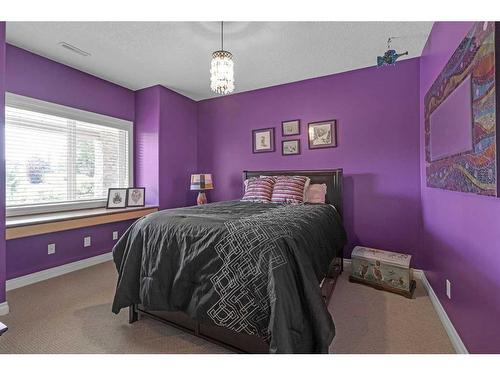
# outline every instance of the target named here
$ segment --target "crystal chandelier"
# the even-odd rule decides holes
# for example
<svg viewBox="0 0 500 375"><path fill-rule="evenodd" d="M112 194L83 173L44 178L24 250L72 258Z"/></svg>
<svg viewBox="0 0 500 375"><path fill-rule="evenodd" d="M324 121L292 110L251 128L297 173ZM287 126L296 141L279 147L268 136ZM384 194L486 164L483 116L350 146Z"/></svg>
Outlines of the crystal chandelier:
<svg viewBox="0 0 500 375"><path fill-rule="evenodd" d="M223 22L221 22L221 49L212 53L211 70L210 68L211 78L211 88L214 93L225 95L234 91L234 66L231 52L223 50Z"/></svg>

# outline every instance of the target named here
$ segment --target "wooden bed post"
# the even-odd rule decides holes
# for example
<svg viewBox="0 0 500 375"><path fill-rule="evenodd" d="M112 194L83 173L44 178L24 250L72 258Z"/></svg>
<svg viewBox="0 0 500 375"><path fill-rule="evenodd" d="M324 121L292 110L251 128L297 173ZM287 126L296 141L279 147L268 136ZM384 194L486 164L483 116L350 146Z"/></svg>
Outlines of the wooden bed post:
<svg viewBox="0 0 500 375"><path fill-rule="evenodd" d="M129 306L129 324L131 324L137 321L138 320L138 316L137 305L134 304Z"/></svg>

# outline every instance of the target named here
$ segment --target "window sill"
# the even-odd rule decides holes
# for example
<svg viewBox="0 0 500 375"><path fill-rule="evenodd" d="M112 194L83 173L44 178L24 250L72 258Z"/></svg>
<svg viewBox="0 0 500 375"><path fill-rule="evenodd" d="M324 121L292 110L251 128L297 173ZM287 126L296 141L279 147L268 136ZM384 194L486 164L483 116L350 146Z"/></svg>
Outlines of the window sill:
<svg viewBox="0 0 500 375"><path fill-rule="evenodd" d="M112 209L100 208L70 211L29 215L10 217L6 219L6 240L62 231L127 220L136 219L159 210L157 206L146 206L144 207L138 207L119 209Z"/></svg>

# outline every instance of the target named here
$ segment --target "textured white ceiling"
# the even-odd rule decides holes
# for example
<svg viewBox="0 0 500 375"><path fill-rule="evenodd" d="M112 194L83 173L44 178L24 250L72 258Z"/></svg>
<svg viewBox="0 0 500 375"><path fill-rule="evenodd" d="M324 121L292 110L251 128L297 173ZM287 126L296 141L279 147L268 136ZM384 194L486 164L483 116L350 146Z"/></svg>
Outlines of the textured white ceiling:
<svg viewBox="0 0 500 375"><path fill-rule="evenodd" d="M212 52L220 48L220 24L216 22L7 22L7 42L14 45L134 90L160 84L194 99L199 100L216 96L209 90L209 66ZM432 26L432 22L224 22L224 47L234 54L236 93L375 65L376 56L385 52L387 37L394 36L393 47L398 50L410 52L408 58L420 56ZM88 57L82 57L61 47L59 43L64 41L92 54Z"/></svg>

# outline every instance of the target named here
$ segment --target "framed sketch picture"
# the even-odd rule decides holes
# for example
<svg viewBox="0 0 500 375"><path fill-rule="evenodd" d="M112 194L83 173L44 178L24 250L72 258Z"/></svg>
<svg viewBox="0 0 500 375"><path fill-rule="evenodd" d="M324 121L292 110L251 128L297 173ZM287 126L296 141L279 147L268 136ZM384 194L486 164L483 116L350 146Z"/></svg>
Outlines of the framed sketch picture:
<svg viewBox="0 0 500 375"><path fill-rule="evenodd" d="M108 196L106 208L125 208L126 206L127 192L127 188L109 188L108 191Z"/></svg>
<svg viewBox="0 0 500 375"><path fill-rule="evenodd" d="M308 137L309 149L325 148L332 147L337 147L337 120L328 120L326 121L316 122L308 124Z"/></svg>
<svg viewBox="0 0 500 375"><path fill-rule="evenodd" d="M145 188L143 187L139 187L135 188L128 188L127 191L127 207L140 207L145 206Z"/></svg>
<svg viewBox="0 0 500 375"><path fill-rule="evenodd" d="M282 122L282 136L300 135L300 120L288 120L290 121L286 121Z"/></svg>
<svg viewBox="0 0 500 375"><path fill-rule="evenodd" d="M253 145L253 153L271 152L275 152L274 135L274 128L265 128L263 129L257 129L252 131Z"/></svg>
<svg viewBox="0 0 500 375"><path fill-rule="evenodd" d="M296 155L300 154L300 140L296 139L297 140L283 140L282 143L282 155Z"/></svg>

